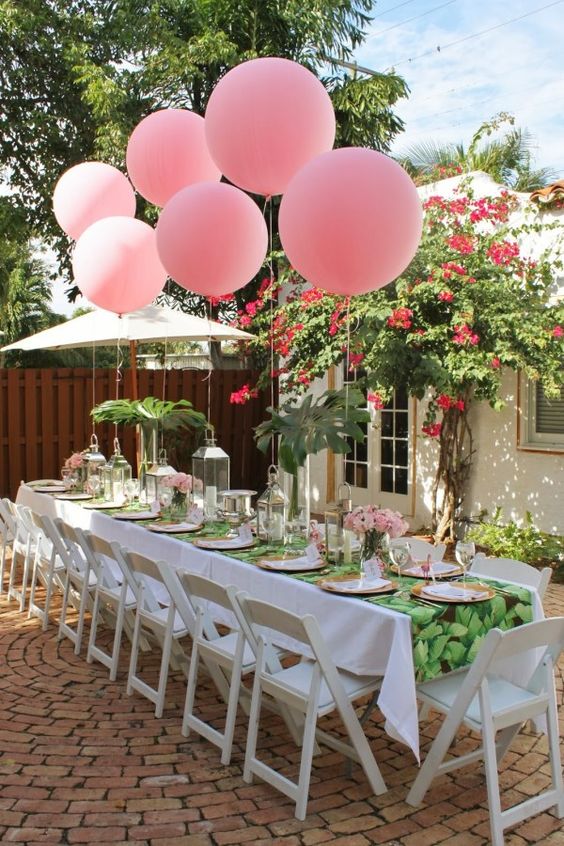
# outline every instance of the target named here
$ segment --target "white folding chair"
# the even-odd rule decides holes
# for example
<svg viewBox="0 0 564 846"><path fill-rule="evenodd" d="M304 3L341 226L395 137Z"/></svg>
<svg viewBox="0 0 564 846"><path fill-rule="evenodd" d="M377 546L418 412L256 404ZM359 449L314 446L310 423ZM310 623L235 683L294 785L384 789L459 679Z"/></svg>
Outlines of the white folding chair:
<svg viewBox="0 0 564 846"><path fill-rule="evenodd" d="M13 546L16 534L16 529L14 516L9 499L0 499L0 541L1 545L0 560L0 596L3 592L4 586L4 575L6 564L6 557L9 548L11 557L13 559Z"/></svg>
<svg viewBox="0 0 564 846"><path fill-rule="evenodd" d="M49 621L49 615L53 593L56 588L64 594L67 550L62 543L58 530L51 519L46 516L31 512L31 517L38 531L32 572L28 614L28 618L36 615L42 622L42 630L46 631ZM37 591L39 582L43 584L45 591L42 607Z"/></svg>
<svg viewBox="0 0 564 846"><path fill-rule="evenodd" d="M124 569L124 576L135 585L136 610L127 685L127 694L132 695L134 689L155 703L155 715L161 718L164 707L169 665L172 657L180 668L187 673L188 659L178 641L190 633L171 598L159 568L156 562L139 554L121 548L121 557L117 560ZM143 634L153 635L162 650L158 687L154 688L137 675L138 655ZM155 597L154 588L155 583L162 586L167 598L160 601Z"/></svg>
<svg viewBox="0 0 564 846"><path fill-rule="evenodd" d="M547 567L539 569L518 560L507 558L487 558L484 553L477 553L472 562L469 572L476 572L484 576L503 581L514 582L535 588L542 601L552 575L552 569Z"/></svg>
<svg viewBox="0 0 564 846"><path fill-rule="evenodd" d="M554 677L554 668L564 647L564 616L527 624L505 632L493 628L486 636L474 662L467 670L450 674L419 685L418 694L423 701L446 715L444 722L407 797L407 803L418 806L435 776L458 768L479 759L484 759L492 841L493 846L503 846L504 830L542 811L554 807L559 818L564 817L564 790L559 749L558 717ZM502 812L499 792L498 765L524 721L546 714L553 787ZM502 677L503 665L508 659L542 647L542 655L528 683L518 684ZM446 755L461 723L482 735L482 744L476 751L446 760Z"/></svg>
<svg viewBox="0 0 564 846"><path fill-rule="evenodd" d="M410 551L412 559L419 561L425 561L430 554L432 561L441 561L446 550L446 544L442 543L434 545L422 539L409 536L406 536L390 540L390 547L402 542L408 542L410 546Z"/></svg>
<svg viewBox="0 0 564 846"><path fill-rule="evenodd" d="M74 531L77 542L96 577L93 595L90 632L87 650L87 662L91 663L95 660L101 663L110 670L109 677L111 681L116 681L123 631L132 641L134 625L134 613L136 606L136 582L131 576L129 570L124 564L119 545L93 534L87 530L76 528ZM114 634L111 652L106 652L97 641L98 627L100 619L114 626Z"/></svg>
<svg viewBox="0 0 564 846"><path fill-rule="evenodd" d="M8 588L8 598L19 602L19 609L21 613L25 608L30 570L38 548L41 532L33 519L31 509L18 503L10 503L15 523L15 537L12 549L12 560ZM20 586L16 586L16 578L20 563L22 568L22 578Z"/></svg>
<svg viewBox="0 0 564 846"><path fill-rule="evenodd" d="M374 692L380 684L378 678L360 677L336 668L323 639L316 619L310 614L300 617L276 606L239 593L234 598L254 632L257 645L256 664L252 696L243 779L250 784L255 774L296 802L295 815L297 819L304 819L306 814L314 746L317 741L360 763L374 792L381 795L387 789L351 702ZM296 783L257 758L256 753L260 713L263 697L271 697L284 706L299 713L304 722L299 778ZM275 638L281 634L301 643L313 653L314 658L274 671L269 670L266 658L268 648L272 641L272 632ZM317 719L336 710L340 714L350 740L350 744L335 736L317 728Z"/></svg>

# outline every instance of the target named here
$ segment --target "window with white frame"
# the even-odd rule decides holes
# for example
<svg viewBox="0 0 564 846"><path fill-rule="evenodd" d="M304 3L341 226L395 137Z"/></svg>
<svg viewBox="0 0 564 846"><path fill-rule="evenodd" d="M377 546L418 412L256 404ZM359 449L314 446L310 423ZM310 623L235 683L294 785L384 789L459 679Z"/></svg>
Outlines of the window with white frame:
<svg viewBox="0 0 564 846"><path fill-rule="evenodd" d="M390 400L381 411L381 465L380 488L381 492L400 494L408 494L409 448L409 421L408 396L405 387L395 390Z"/></svg>
<svg viewBox="0 0 564 846"><path fill-rule="evenodd" d="M564 389L561 389L560 396L556 398L547 398L541 383L530 380L526 386L521 433L521 445L541 449L553 449L564 450Z"/></svg>

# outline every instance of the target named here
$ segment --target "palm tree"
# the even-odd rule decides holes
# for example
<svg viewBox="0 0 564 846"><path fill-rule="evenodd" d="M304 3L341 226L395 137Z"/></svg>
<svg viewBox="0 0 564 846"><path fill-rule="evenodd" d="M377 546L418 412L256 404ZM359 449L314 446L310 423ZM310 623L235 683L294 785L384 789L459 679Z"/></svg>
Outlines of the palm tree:
<svg viewBox="0 0 564 846"><path fill-rule="evenodd" d="M529 132L513 126L514 117L506 113L501 113L491 120L482 124L473 136L467 148L461 143L439 144L431 141L414 145L397 159L418 184L425 184L448 176L480 170L488 174L497 182L517 191L532 191L555 180L558 176L548 168L534 169L532 152L533 140ZM502 124L511 125L500 137L484 141L485 137L499 129Z"/></svg>

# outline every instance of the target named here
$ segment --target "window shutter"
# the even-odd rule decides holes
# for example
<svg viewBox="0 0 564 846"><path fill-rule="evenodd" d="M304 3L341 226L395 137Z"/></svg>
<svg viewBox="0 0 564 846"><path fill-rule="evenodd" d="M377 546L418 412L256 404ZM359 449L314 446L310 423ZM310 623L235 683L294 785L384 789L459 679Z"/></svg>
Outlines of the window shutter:
<svg viewBox="0 0 564 846"><path fill-rule="evenodd" d="M537 383L536 388L536 432L546 434L564 434L564 389L561 389L560 397L552 399L545 396L544 391L541 384Z"/></svg>

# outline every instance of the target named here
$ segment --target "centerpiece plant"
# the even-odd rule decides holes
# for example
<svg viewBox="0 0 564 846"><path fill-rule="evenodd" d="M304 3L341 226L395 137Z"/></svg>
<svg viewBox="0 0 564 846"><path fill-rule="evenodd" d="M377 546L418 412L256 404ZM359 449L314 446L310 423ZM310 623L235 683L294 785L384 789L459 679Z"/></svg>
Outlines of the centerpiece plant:
<svg viewBox="0 0 564 846"><path fill-rule="evenodd" d="M167 401L152 397L147 397L141 400L124 399L108 400L99 404L92 409L91 413L95 422L108 422L118 425L139 426L141 435L139 477L141 481L148 467L157 462L159 432L193 429L201 432L210 425L204 414L195 410L189 400Z"/></svg>
<svg viewBox="0 0 564 846"><path fill-rule="evenodd" d="M278 409L269 407L270 419L256 427L255 434L258 448L265 453L273 438L278 438L278 462L281 468L293 477L288 516L291 521L298 514L298 470L306 465L308 457L327 448L338 454L345 454L351 451L350 439L359 442L364 439L364 432L360 424L369 422L370 416L366 408L366 400L362 392L355 388L338 390L328 390L316 398L311 394L306 395L299 405L289 400Z"/></svg>

